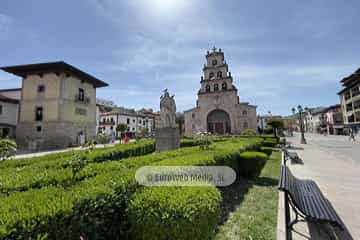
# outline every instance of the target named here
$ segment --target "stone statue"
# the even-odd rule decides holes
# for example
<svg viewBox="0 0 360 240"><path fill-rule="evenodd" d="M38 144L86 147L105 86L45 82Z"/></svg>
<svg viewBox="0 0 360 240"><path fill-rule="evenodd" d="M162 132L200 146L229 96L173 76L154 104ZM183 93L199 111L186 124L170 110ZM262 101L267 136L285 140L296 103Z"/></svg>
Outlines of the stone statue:
<svg viewBox="0 0 360 240"><path fill-rule="evenodd" d="M171 97L167 89L165 89L163 94L160 98L160 117L156 125L155 133L156 145L156 152L160 152L169 150L178 149L180 146L180 137L179 130L176 123L176 106L174 96L173 94Z"/></svg>
<svg viewBox="0 0 360 240"><path fill-rule="evenodd" d="M166 88L163 95L160 98L160 117L159 128L176 128L176 106L174 98L174 94L171 98Z"/></svg>

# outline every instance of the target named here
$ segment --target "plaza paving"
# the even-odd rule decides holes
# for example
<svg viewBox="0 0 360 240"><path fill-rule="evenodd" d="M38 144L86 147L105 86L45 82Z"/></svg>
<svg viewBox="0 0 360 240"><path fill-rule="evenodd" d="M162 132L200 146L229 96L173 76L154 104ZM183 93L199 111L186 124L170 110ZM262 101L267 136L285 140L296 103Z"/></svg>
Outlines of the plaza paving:
<svg viewBox="0 0 360 240"><path fill-rule="evenodd" d="M304 145L299 144L300 140L299 133L294 136L286 139L294 144L295 150L302 159L305 164L289 164L291 170L296 177L310 179L314 180L331 203L344 223L347 229L345 232L336 231L339 237L334 239L360 239L360 146L360 142L350 142L346 136L334 136L330 135L326 136L313 134L305 134L308 144ZM303 223L299 223L295 225L295 232L292 233L293 239L330 239L324 233L323 228L313 224ZM281 217L283 210L281 204L279 204L279 217L280 229L283 221Z"/></svg>

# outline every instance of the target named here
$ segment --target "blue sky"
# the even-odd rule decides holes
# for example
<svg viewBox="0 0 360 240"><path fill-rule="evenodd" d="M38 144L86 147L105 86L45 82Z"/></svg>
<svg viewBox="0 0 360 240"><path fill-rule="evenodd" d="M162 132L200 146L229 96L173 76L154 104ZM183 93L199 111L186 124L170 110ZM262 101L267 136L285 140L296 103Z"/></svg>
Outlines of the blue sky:
<svg viewBox="0 0 360 240"><path fill-rule="evenodd" d="M159 110L159 97L165 87L175 96L179 111L194 107L206 52L214 46L222 48L238 89L241 101L249 102L258 106L258 113L290 114L291 107L301 104L307 106L329 105L338 103L339 99L336 93L341 89L340 80L360 67L360 33L359 29L360 15L360 1L324 0L311 1L257 0L244 1L240 0L209 1L191 0L133 0L129 1L109 0L64 0L60 1L40 0L32 1L0 0L0 66L8 65L63 60L80 68L109 83L109 87L97 90L99 97L114 101L117 105L136 108L149 107ZM0 88L20 87L20 78L0 71Z"/></svg>

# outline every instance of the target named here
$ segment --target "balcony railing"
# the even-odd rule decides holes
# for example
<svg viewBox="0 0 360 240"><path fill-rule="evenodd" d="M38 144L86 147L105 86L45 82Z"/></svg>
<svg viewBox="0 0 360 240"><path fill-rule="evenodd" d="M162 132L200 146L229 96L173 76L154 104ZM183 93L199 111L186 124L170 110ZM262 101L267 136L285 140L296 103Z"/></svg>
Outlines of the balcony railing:
<svg viewBox="0 0 360 240"><path fill-rule="evenodd" d="M112 121L106 122L108 121L105 122L101 121L100 120L99 125L115 125L115 122L114 121L110 122Z"/></svg>
<svg viewBox="0 0 360 240"><path fill-rule="evenodd" d="M90 103L90 97L82 96L81 96L77 94L76 96L75 94L75 102L79 103L88 104Z"/></svg>

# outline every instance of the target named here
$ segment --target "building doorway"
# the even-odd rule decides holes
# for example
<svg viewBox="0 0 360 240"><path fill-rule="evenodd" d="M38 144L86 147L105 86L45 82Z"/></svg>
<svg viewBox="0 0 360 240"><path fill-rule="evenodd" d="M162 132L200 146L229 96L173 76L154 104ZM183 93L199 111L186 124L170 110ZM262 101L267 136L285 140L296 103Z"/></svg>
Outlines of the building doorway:
<svg viewBox="0 0 360 240"><path fill-rule="evenodd" d="M213 134L219 135L230 134L231 132L231 124L229 114L222 110L215 110L211 112L210 112L207 117L207 131Z"/></svg>

